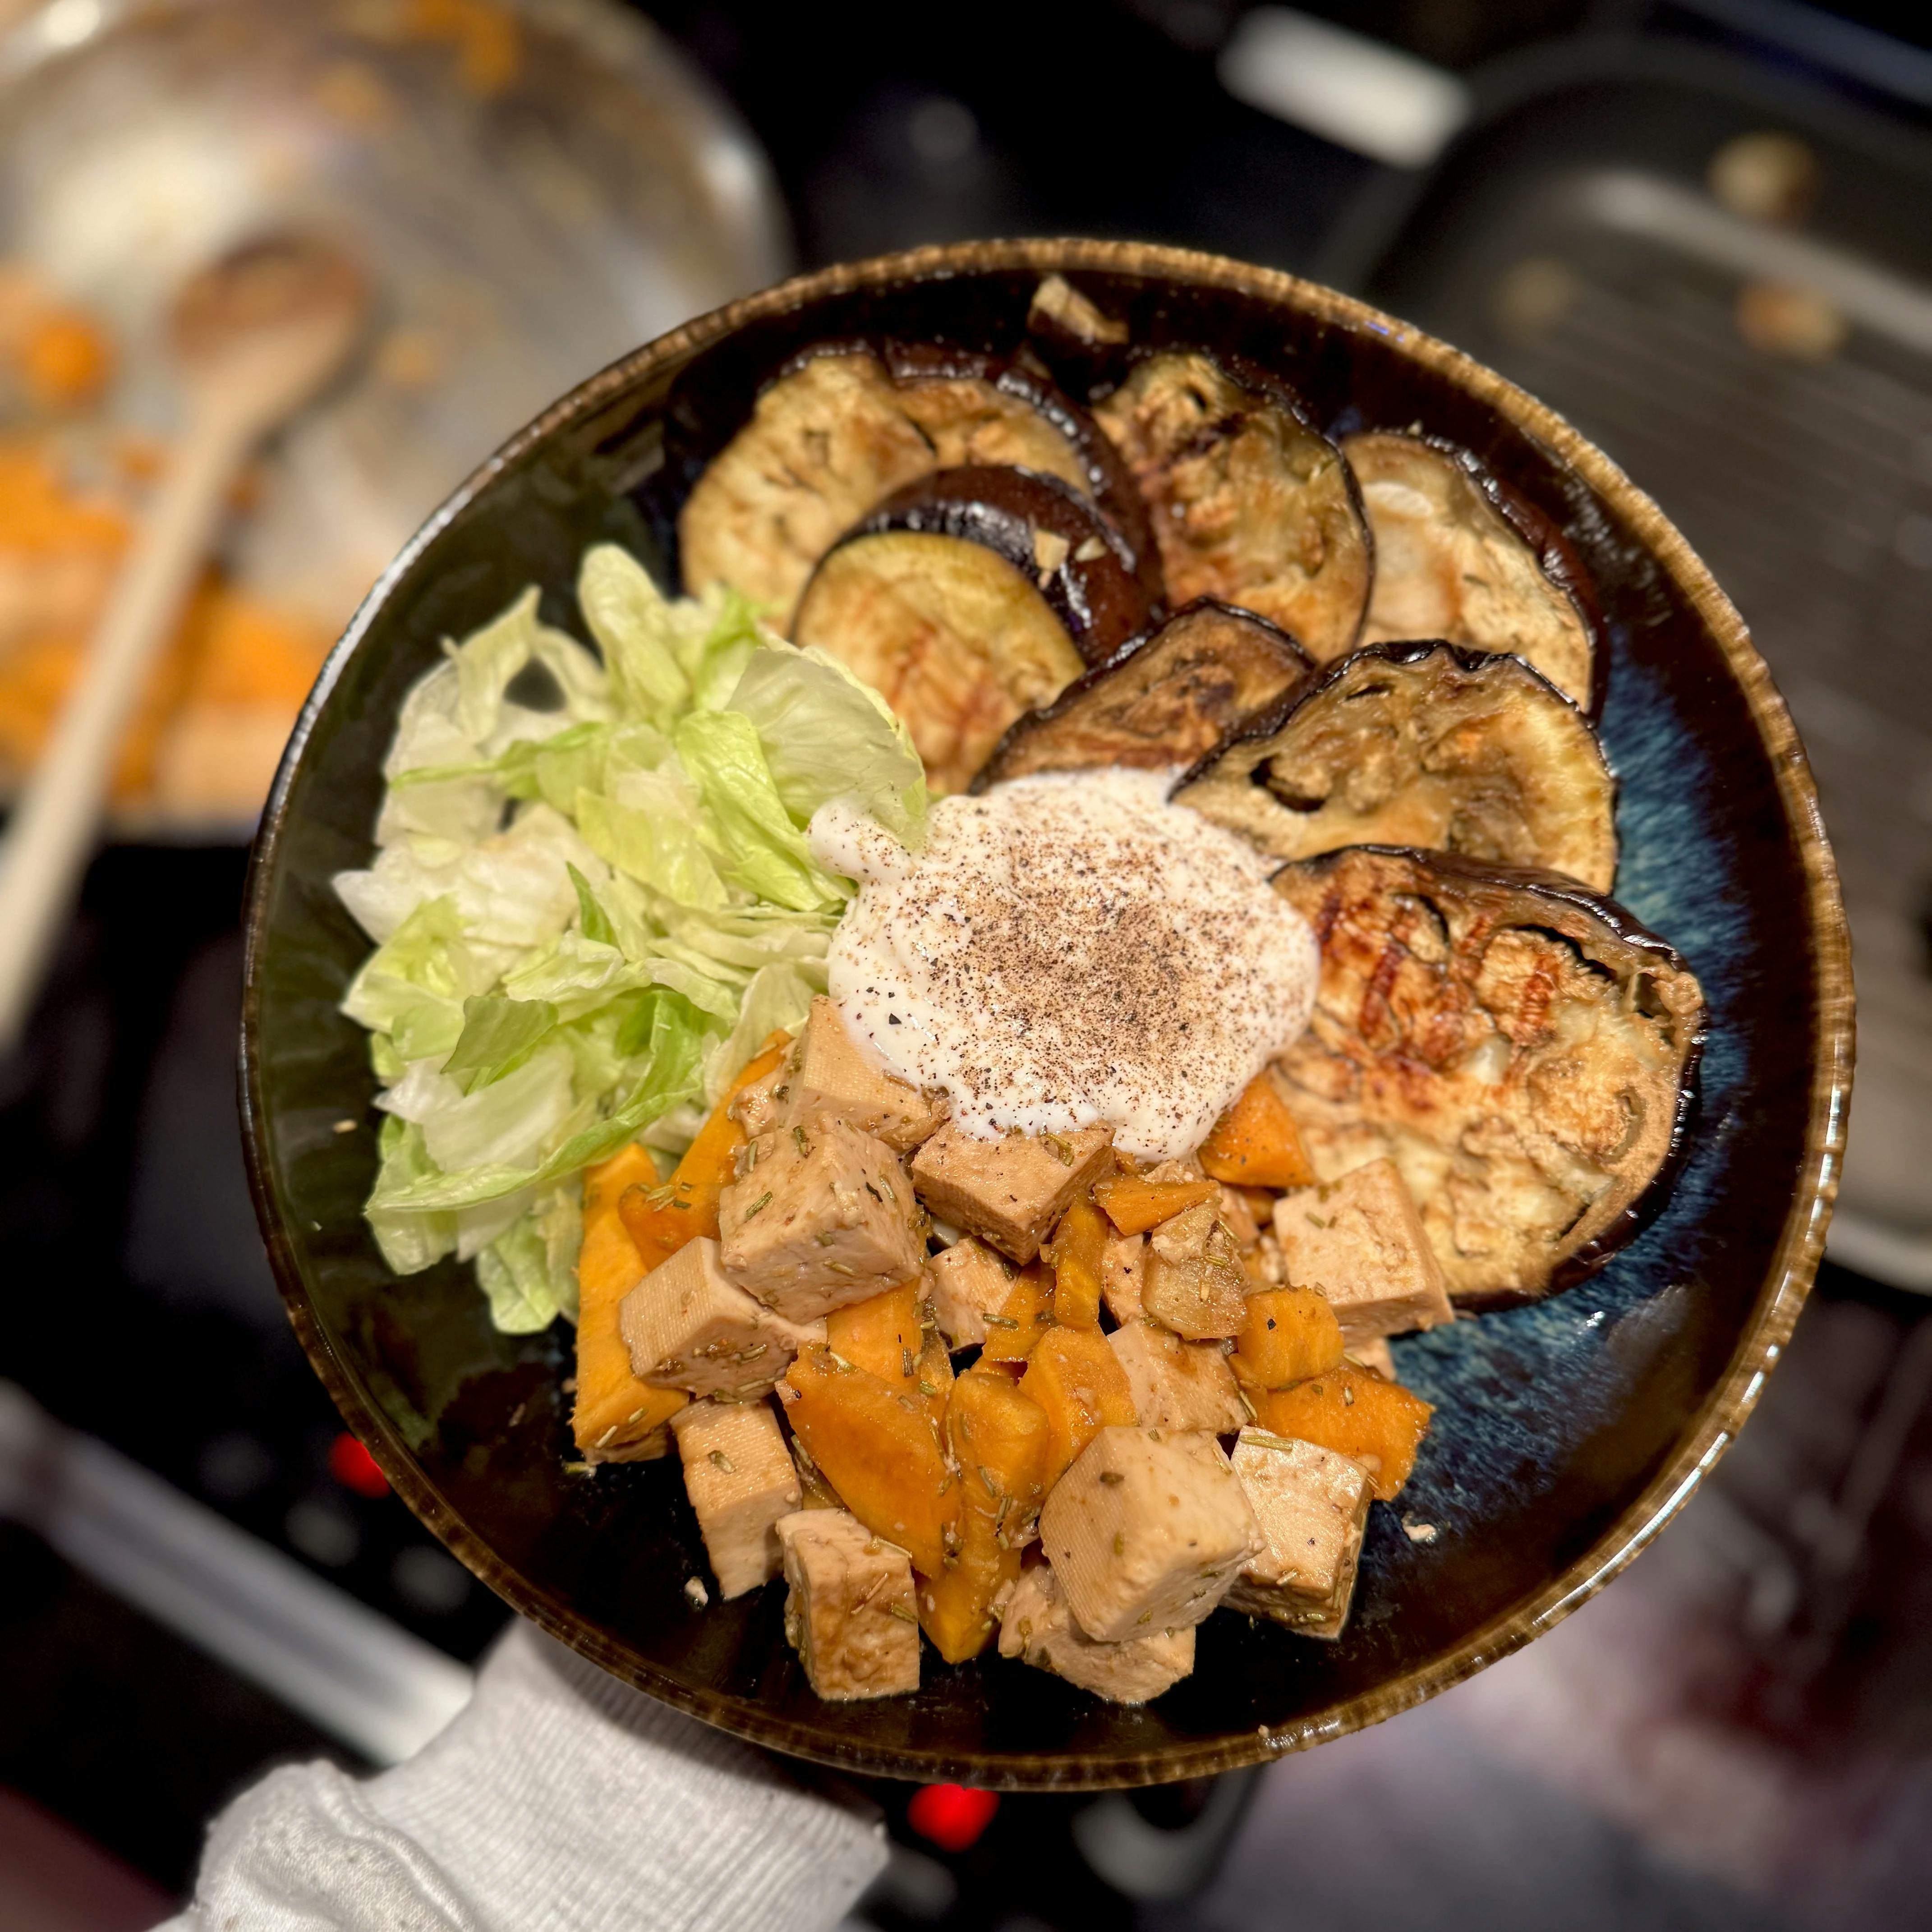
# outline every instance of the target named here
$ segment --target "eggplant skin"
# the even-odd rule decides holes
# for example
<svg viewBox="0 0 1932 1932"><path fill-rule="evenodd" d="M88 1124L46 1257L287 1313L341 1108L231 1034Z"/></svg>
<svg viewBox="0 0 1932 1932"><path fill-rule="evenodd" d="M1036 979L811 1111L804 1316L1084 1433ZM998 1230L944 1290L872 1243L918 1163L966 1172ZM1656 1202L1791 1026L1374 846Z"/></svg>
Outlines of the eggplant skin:
<svg viewBox="0 0 1932 1932"><path fill-rule="evenodd" d="M1592 728L1570 701L1522 659L1427 641L1365 646L1329 668L1317 679L1202 759L1177 787L1173 797L1284 860L1300 860L1348 845L1377 844L1444 850L1484 862L1565 873L1597 892L1610 890L1616 871L1616 784Z"/></svg>
<svg viewBox="0 0 1932 1932"><path fill-rule="evenodd" d="M1015 718L1054 697L1082 672L1082 662L1061 621L1030 574L985 544L930 530L859 530L833 548L814 574L800 602L793 638L802 647L819 647L878 691L905 724L936 793L963 790Z"/></svg>
<svg viewBox="0 0 1932 1932"><path fill-rule="evenodd" d="M936 472L895 494L858 523L853 536L908 531L952 537L984 545L1035 580L1086 664L1103 663L1146 626L1156 613L1126 541L1091 502L1060 479L1014 466L968 466Z"/></svg>
<svg viewBox="0 0 1932 1932"><path fill-rule="evenodd" d="M984 356L888 343L835 341L817 345L793 359L758 397L750 420L700 475L677 519L681 572L688 592L723 583L766 607L779 623L788 622L811 572L835 542L880 501L936 470L975 464L1018 464L1060 478L1082 494L1102 493L1118 512L1138 565L1153 570L1154 550L1130 478L1090 417L1040 374Z"/></svg>
<svg viewBox="0 0 1932 1932"><path fill-rule="evenodd" d="M1324 1181L1384 1154L1394 1159L1412 1190L1454 1299L1468 1309L1534 1301L1590 1274L1648 1222L1660 1206L1694 1118L1706 1008L1697 980L1675 951L1617 905L1559 876L1399 848L1361 845L1287 866L1274 886L1310 921L1322 950L1321 987L1310 1030L1279 1061L1312 1165Z"/></svg>
<svg viewBox="0 0 1932 1932"><path fill-rule="evenodd" d="M1130 640L1108 662L1089 671L1049 704L1016 721L973 783L973 789L1036 772L1120 766L1166 770L1198 758L1256 717L1272 714L1284 697L1307 683L1314 668L1306 654L1286 632L1253 614L1204 598L1194 602L1150 632Z"/></svg>
<svg viewBox="0 0 1932 1932"><path fill-rule="evenodd" d="M1143 356L1094 413L1126 460L1149 510L1168 595L1178 603L1209 596L1258 613L1289 631L1318 663L1335 658L1354 646L1367 609L1375 566L1372 539L1352 473L1335 446L1316 428L1292 394L1271 379L1192 350L1165 350Z"/></svg>
<svg viewBox="0 0 1932 1932"><path fill-rule="evenodd" d="M1376 542L1378 570L1361 640L1365 644L1427 638L1523 658L1592 718L1601 711L1609 658L1603 622L1588 574L1554 523L1499 479L1469 452L1442 440L1408 432L1370 431L1347 436L1341 446L1358 482Z"/></svg>

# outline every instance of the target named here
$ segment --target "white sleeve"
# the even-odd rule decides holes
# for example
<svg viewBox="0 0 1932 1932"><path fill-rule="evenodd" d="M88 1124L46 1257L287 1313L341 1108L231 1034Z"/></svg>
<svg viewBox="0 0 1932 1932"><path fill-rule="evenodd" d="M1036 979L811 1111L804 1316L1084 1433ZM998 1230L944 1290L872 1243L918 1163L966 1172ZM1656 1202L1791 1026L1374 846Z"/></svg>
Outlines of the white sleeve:
<svg viewBox="0 0 1932 1932"><path fill-rule="evenodd" d="M364 1782L320 1762L278 1770L236 1800L212 1825L192 1905L165 1932L826 1932L886 1863L886 1846L879 1825L792 1783L774 1762L746 1744L645 1697L519 1621L482 1667L473 1700L440 1735L408 1762Z"/></svg>

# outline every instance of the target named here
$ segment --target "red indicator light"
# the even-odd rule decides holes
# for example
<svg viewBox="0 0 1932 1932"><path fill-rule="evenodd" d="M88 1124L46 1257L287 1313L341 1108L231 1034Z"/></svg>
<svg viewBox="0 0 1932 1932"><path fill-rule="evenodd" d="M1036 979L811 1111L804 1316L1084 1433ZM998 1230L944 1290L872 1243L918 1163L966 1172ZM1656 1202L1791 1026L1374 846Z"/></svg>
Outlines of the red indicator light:
<svg viewBox="0 0 1932 1932"><path fill-rule="evenodd" d="M956 1854L967 1850L980 1838L998 1810L1000 1798L994 1792L950 1784L924 1786L914 1796L908 1808L908 1820L914 1830L944 1851Z"/></svg>
<svg viewBox="0 0 1932 1932"><path fill-rule="evenodd" d="M328 1459L330 1473L339 1483L357 1495L371 1499L388 1494L390 1486L384 1474L366 1448L353 1436L345 1432L337 1435L331 1445Z"/></svg>

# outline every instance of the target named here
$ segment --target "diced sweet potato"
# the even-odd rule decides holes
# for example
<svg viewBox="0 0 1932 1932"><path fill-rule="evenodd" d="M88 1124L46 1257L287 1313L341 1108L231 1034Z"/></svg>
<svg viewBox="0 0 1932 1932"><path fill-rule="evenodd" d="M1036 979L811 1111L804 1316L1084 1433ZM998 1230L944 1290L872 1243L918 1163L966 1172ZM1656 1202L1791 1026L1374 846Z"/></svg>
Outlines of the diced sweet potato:
<svg viewBox="0 0 1932 1932"><path fill-rule="evenodd" d="M1276 1390L1342 1366L1345 1346L1340 1324L1325 1298L1312 1288L1286 1288L1253 1294L1246 1299L1245 1322L1237 1343L1233 1364L1236 1374L1251 1388Z"/></svg>
<svg viewBox="0 0 1932 1932"><path fill-rule="evenodd" d="M1241 1330L1250 1284L1233 1238L1220 1221L1217 1201L1202 1202L1161 1225L1148 1237L1142 1294L1144 1312L1190 1340L1232 1338Z"/></svg>
<svg viewBox="0 0 1932 1932"><path fill-rule="evenodd" d="M716 1240L719 1232L718 1209L722 1190L731 1179L736 1152L747 1140L746 1131L731 1109L739 1095L777 1070L783 1060L790 1036L781 1033L772 1035L738 1076L688 1148L666 1186L658 1187L654 1172L643 1184L626 1187L617 1203L619 1214L647 1270L656 1268L690 1240L703 1235Z"/></svg>
<svg viewBox="0 0 1932 1932"><path fill-rule="evenodd" d="M1260 1426L1275 1434L1298 1439L1351 1456L1369 1470L1378 1499L1392 1501L1407 1480L1432 1412L1432 1406L1398 1384L1387 1382L1370 1372L1342 1366L1286 1390L1257 1394L1252 1398Z"/></svg>
<svg viewBox="0 0 1932 1932"><path fill-rule="evenodd" d="M956 1537L960 1498L928 1406L862 1368L841 1366L828 1347L808 1345L794 1363L779 1391L789 1424L851 1513L875 1534L906 1550L917 1569L935 1574Z"/></svg>
<svg viewBox="0 0 1932 1932"><path fill-rule="evenodd" d="M1293 1119L1269 1072L1264 1069L1246 1088L1213 1129L1197 1155L1204 1172L1216 1180L1250 1186L1294 1188L1309 1186L1316 1178Z"/></svg>
<svg viewBox="0 0 1932 1932"><path fill-rule="evenodd" d="M937 1418L943 1418L954 1377L950 1355L936 1327L930 1303L922 1295L923 1281L916 1278L885 1293L833 1313L826 1318L826 1341L834 1354L878 1376L900 1394L916 1394Z"/></svg>
<svg viewBox="0 0 1932 1932"><path fill-rule="evenodd" d="M1048 1448L1042 1480L1048 1490L1103 1427L1134 1425L1138 1419L1132 1389L1119 1360L1098 1328L1055 1328L1044 1335L1033 1352L1019 1389L1046 1413L1049 1428Z"/></svg>
<svg viewBox="0 0 1932 1932"><path fill-rule="evenodd" d="M948 1445L959 1473L962 1498L955 1561L918 1580L918 1604L922 1628L947 1662L960 1663L985 1649L994 1630L994 1599L1018 1574L1024 1542L1030 1536L1041 1495L1050 1432L1047 1418L1034 1402L998 1376L968 1375L956 1383L946 1416Z"/></svg>
<svg viewBox="0 0 1932 1932"><path fill-rule="evenodd" d="M1036 1262L1021 1270L999 1312L985 1316L988 1338L981 1354L982 1363L1024 1362L1054 1322L1054 1280L1050 1270Z"/></svg>
<svg viewBox="0 0 1932 1932"><path fill-rule="evenodd" d="M1076 1198L1057 1225L1043 1253L1054 1270L1054 1320L1063 1327L1097 1328L1100 1307L1105 1250L1112 1232L1107 1219L1088 1196Z"/></svg>
<svg viewBox="0 0 1932 1932"><path fill-rule="evenodd" d="M576 1396L572 1421L575 1444L585 1460L592 1462L648 1460L664 1454L669 1445L664 1426L686 1401L682 1393L652 1388L637 1378L620 1329L619 1306L646 1272L642 1258L618 1214L618 1202L627 1187L656 1184L656 1172L649 1152L634 1142L584 1175L583 1192L584 1232L578 1262L580 1310L576 1334Z"/></svg>
<svg viewBox="0 0 1932 1932"><path fill-rule="evenodd" d="M918 1357L923 1345L921 1300L916 1281L909 1281L862 1301L836 1311L826 1317L826 1343L834 1353L891 1383L910 1386L916 1378Z"/></svg>
<svg viewBox="0 0 1932 1932"><path fill-rule="evenodd" d="M919 1193L934 1216L970 1232L1022 1264L1034 1260L1048 1231L1070 1202L1112 1164L1112 1128L1099 1125L1058 1135L1013 1135L993 1140L980 1140L950 1122L920 1147L911 1161L911 1173Z"/></svg>
<svg viewBox="0 0 1932 1932"><path fill-rule="evenodd" d="M1209 1180L1154 1180L1142 1176L1123 1174L1102 1180L1094 1186L1094 1198L1121 1234L1144 1234L1187 1209L1218 1197L1219 1184Z"/></svg>

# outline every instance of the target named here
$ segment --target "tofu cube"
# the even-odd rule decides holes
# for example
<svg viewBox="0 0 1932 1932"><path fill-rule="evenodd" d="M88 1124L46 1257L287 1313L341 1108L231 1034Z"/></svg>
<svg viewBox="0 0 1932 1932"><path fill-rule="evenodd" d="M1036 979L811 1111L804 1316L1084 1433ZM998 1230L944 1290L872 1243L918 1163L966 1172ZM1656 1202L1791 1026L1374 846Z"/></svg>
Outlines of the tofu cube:
<svg viewBox="0 0 1932 1932"><path fill-rule="evenodd" d="M785 1516L776 1526L788 1591L784 1614L786 1636L800 1654L812 1690L829 1701L851 1701L916 1691L920 1682L920 1639L910 1563L904 1551L876 1537L844 1510L814 1509Z"/></svg>
<svg viewBox="0 0 1932 1932"><path fill-rule="evenodd" d="M1140 1320L1144 1314L1142 1296L1146 1236L1137 1234L1109 1239L1102 1247L1101 1268L1102 1302L1115 1322L1123 1327Z"/></svg>
<svg viewBox="0 0 1932 1932"><path fill-rule="evenodd" d="M849 1034L833 1000L822 994L814 998L806 1024L773 1084L779 1126L806 1125L819 1117L836 1118L903 1154L920 1144L938 1129L944 1116L917 1088L886 1073Z"/></svg>
<svg viewBox="0 0 1932 1932"><path fill-rule="evenodd" d="M1011 1291L1017 1271L1012 1264L973 1236L965 1236L926 1262L928 1295L936 1324L952 1349L982 1345L987 1339L986 1315L999 1313Z"/></svg>
<svg viewBox="0 0 1932 1932"><path fill-rule="evenodd" d="M1034 1259L1047 1233L1068 1204L1109 1167L1112 1129L1102 1125L1045 1136L1011 1135L991 1140L976 1138L949 1122L922 1146L914 1158L911 1172L919 1192L934 1216L961 1227L1022 1265Z"/></svg>
<svg viewBox="0 0 1932 1932"><path fill-rule="evenodd" d="M1393 1160L1383 1158L1352 1171L1339 1180L1285 1195L1275 1204L1275 1228L1291 1284L1319 1288L1334 1307L1347 1342L1354 1343L1448 1322L1454 1318L1440 1270L1414 1202Z"/></svg>
<svg viewBox="0 0 1932 1932"><path fill-rule="evenodd" d="M687 1491L722 1598L729 1599L760 1586L779 1574L783 1558L775 1526L781 1519L800 1510L802 1501L800 1481L776 1416L767 1400L750 1403L698 1402L680 1412L672 1421Z"/></svg>
<svg viewBox="0 0 1932 1932"><path fill-rule="evenodd" d="M782 1377L800 1346L824 1339L823 1324L796 1324L785 1319L726 1278L721 1268L719 1243L703 1236L689 1241L644 1278L619 1306L620 1327L637 1376L656 1386L681 1389L695 1396L724 1395L745 1400L764 1393Z"/></svg>
<svg viewBox="0 0 1932 1932"><path fill-rule="evenodd" d="M727 1276L790 1321L806 1323L919 1276L927 1256L913 1192L898 1160L884 1144L836 1119L822 1118L759 1135L742 1150L738 1178L724 1186L718 1204L722 1264Z"/></svg>
<svg viewBox="0 0 1932 1932"><path fill-rule="evenodd" d="M1190 1343L1162 1328L1142 1321L1120 1328L1106 1338L1128 1379L1139 1424L1144 1428L1233 1434L1251 1420L1226 1354L1214 1342Z"/></svg>
<svg viewBox="0 0 1932 1932"><path fill-rule="evenodd" d="M1346 1358L1379 1376L1382 1379L1392 1382L1399 1381L1389 1341L1384 1336L1349 1343L1346 1351Z"/></svg>
<svg viewBox="0 0 1932 1932"><path fill-rule="evenodd" d="M1258 1531L1242 1486L1210 1438L1142 1427L1111 1426L1102 1430L1050 1492L1040 1515L1040 1540L1073 1616L1088 1637L1107 1643L1198 1624L1217 1606L1259 1543Z"/></svg>
<svg viewBox="0 0 1932 1932"><path fill-rule="evenodd" d="M1191 1672L1195 1662L1196 1630L1193 1626L1147 1634L1119 1642L1096 1642L1074 1621L1050 1564L1040 1564L1023 1571L1003 1598L999 1653L1054 1673L1079 1688L1114 1702L1140 1705L1160 1695Z"/></svg>
<svg viewBox="0 0 1932 1932"><path fill-rule="evenodd" d="M1334 1451L1250 1427L1242 1432L1232 1459L1233 1468L1260 1526L1264 1546L1244 1567L1226 1600L1231 1609L1270 1618L1302 1635L1332 1640L1339 1638L1346 1622L1373 1485L1363 1465Z"/></svg>

